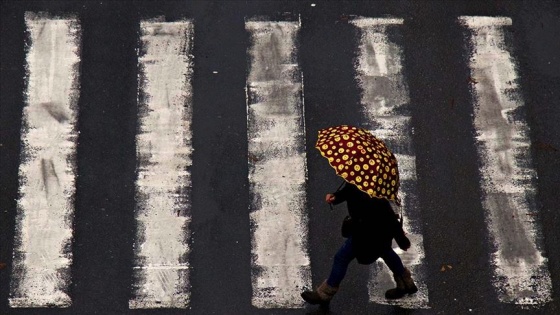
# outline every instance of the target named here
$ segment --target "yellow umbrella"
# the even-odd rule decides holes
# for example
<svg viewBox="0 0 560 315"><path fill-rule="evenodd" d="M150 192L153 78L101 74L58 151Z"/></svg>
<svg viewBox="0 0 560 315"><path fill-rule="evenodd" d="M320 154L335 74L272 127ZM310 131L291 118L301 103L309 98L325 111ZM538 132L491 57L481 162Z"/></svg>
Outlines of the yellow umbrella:
<svg viewBox="0 0 560 315"><path fill-rule="evenodd" d="M363 192L367 193L370 197L383 198L393 201L400 206L400 200L398 196L399 180L397 161L395 157L382 140L378 139L365 129L344 125L319 130L316 147L329 162L339 176L349 183L354 185Z"/></svg>

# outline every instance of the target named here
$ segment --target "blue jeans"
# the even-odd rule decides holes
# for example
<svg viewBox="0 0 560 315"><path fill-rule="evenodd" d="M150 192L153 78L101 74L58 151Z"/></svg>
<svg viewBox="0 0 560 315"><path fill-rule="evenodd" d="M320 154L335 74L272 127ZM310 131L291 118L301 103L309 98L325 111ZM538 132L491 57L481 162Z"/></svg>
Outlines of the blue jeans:
<svg viewBox="0 0 560 315"><path fill-rule="evenodd" d="M352 248L352 239L351 237L346 240L334 257L331 273L327 281L328 286L338 287L342 281L346 273L349 264L355 257ZM392 272L396 275L402 275L404 272L404 267L400 258L390 246L382 253L381 257Z"/></svg>

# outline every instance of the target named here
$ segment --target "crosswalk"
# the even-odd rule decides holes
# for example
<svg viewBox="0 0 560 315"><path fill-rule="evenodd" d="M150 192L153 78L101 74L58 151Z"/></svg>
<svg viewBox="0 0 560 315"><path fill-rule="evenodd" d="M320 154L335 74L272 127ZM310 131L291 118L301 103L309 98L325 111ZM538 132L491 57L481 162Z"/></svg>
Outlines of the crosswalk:
<svg viewBox="0 0 560 315"><path fill-rule="evenodd" d="M472 54L470 65L472 75L478 82L474 88L473 98L476 104L474 124L477 131L478 149L482 162L482 188L485 193L483 204L487 213L488 231L496 245L496 250L493 254L493 263L496 275L495 285L501 301L523 304L540 304L551 300L551 284L546 259L543 255L542 246L536 239L540 229L533 220L526 220L526 215L536 210L534 181L536 174L533 168L529 150L531 145L527 135L529 129L525 119L521 113L524 104L518 83L518 78L513 58L508 50L504 29L512 24L511 19L502 17L460 17L460 22L464 24L470 35L469 42Z"/></svg>
<svg viewBox="0 0 560 315"><path fill-rule="evenodd" d="M250 38L246 79L247 131L248 150L247 155L250 207L252 306L265 309L295 309L305 307L298 295L303 288L312 286L307 205L307 161L306 140L316 134L305 127L305 74L300 66L299 48L308 44L300 40L299 33L303 26L300 17L282 20L253 17L245 19L245 29ZM197 106L192 97L193 66L201 56L192 55L197 37L197 22L190 20L168 22L163 19L141 20L138 53L138 128L136 138L137 163L135 224L138 228L134 248L133 279L129 309L171 308L189 309L191 296L197 289L190 280L191 261L191 189L197 185L191 178L193 138L205 136L192 131L193 108ZM22 135L23 153L19 168L19 193L15 233L18 240L14 253L9 302L12 308L45 307L71 307L73 298L68 294L71 281L73 220L76 171L78 98L80 91L80 21L76 16L59 17L29 12L24 16L31 39L26 58L28 73ZM483 163L480 173L487 232L495 248L490 265L495 275L493 282L500 302L537 307L551 301L552 286L546 258L542 252L539 223L525 220L527 213L539 213L534 201L534 171L529 154L528 124L518 114L524 107L513 55L504 39L513 20L506 17L463 16L456 20L464 29L472 79L472 98L478 155ZM370 303L393 304L412 309L430 308L430 288L426 280L422 211L417 202L417 184L412 107L403 60L407 45L397 34L406 21L397 17L354 17L350 23L360 34L354 69L356 82L361 92L362 120L347 123L364 126L386 141L398 158L401 175L401 191L406 228L414 245L408 252L400 252L406 265L412 269L420 290L418 294L390 303L382 295L392 282L388 269L379 261L371 266L368 290Z"/></svg>
<svg viewBox="0 0 560 315"><path fill-rule="evenodd" d="M76 126L79 74L76 70L79 63L78 46L80 41L79 30L76 18L64 19L46 19L29 11L26 15L26 25L33 43L27 55L27 64L29 68L27 99L28 105L24 110L25 131L22 137L24 159L20 165L20 198L18 202L18 219L17 234L21 241L20 245L15 251L20 259L14 260L14 265L24 270L25 277L12 279L10 304L14 307L34 307L49 306L66 307L71 304L70 298L63 288L67 286L73 254L66 246L71 242L73 205L72 198L75 191L75 161L77 134Z"/></svg>
<svg viewBox="0 0 560 315"><path fill-rule="evenodd" d="M408 85L403 74L403 49L401 43L397 42L398 35L391 40L388 35L388 29L396 34L404 23L404 19L392 18L357 18L351 22L361 32L358 57L357 56L356 77L362 91L361 104L366 126L386 142L399 161L399 165L401 185L399 189L403 205L403 217L406 217L406 228L409 237L415 245L406 252L399 251L403 262L415 275L415 280L421 292L396 302L400 305L413 308L427 308L429 299L422 267L425 254L422 235L420 231L420 218L412 218L409 214L414 205L417 178L416 177L415 155L412 138L410 98L408 94ZM385 299L383 288L391 287L393 281L390 271L381 260L372 266L370 273L369 290L370 301L378 303L395 303Z"/></svg>
<svg viewBox="0 0 560 315"><path fill-rule="evenodd" d="M187 256L190 250L188 245L191 201L189 190L191 183L189 168L192 163L192 133L191 129L192 113L192 89L190 81L192 66L193 23L189 21L181 21L169 23L154 20L141 22L141 41L142 51L138 59L141 70L138 98L141 126L137 136L138 176L136 183L137 191L137 205L136 216L139 229L135 246L136 256L135 277L140 280L135 285L134 296L129 303L130 308L183 308L189 305L189 262L182 257Z"/></svg>
<svg viewBox="0 0 560 315"><path fill-rule="evenodd" d="M277 22L254 20L248 20L245 26L251 35L252 45L249 50L250 60L247 82L247 123L249 147L249 179L251 194L252 252L253 260L252 265L253 305L260 308L288 308L303 307L303 302L299 296L302 288L310 285L311 273L309 254L304 244L308 238L306 216L305 188L307 171L305 147L305 133L303 99L303 82L297 59L296 36L301 26L299 21L285 21Z"/></svg>

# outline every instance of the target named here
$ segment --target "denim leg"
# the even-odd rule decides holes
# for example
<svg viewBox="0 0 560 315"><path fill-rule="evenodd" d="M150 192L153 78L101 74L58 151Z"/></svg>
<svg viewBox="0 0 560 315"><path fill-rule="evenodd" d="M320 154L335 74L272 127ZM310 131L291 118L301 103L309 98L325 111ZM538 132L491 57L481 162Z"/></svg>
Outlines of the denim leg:
<svg viewBox="0 0 560 315"><path fill-rule="evenodd" d="M403 274L405 269L404 268L402 261L396 252L390 247L383 251L383 253L381 256L385 263L389 268L395 275L399 276Z"/></svg>
<svg viewBox="0 0 560 315"><path fill-rule="evenodd" d="M342 281L346 273L349 264L355 257L352 248L352 239L350 236L345 242L338 251L334 257L331 273L327 281L327 284L332 287L338 287Z"/></svg>

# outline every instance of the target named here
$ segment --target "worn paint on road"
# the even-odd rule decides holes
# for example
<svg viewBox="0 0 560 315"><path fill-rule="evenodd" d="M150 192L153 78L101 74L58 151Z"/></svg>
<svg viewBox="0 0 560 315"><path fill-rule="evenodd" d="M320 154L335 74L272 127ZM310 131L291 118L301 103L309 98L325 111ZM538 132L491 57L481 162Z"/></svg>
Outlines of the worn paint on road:
<svg viewBox="0 0 560 315"><path fill-rule="evenodd" d="M24 17L30 41L26 57L28 75L27 80L26 102L23 113L22 144L21 164L19 170L19 197L17 205L16 247L14 251L14 266L12 271L9 302L11 307L70 307L71 299L68 293L70 282L70 267L72 263L72 227L74 216L77 132L76 128L79 92L79 73L81 32L78 20L74 17L50 17L46 14L27 12Z"/></svg>
<svg viewBox="0 0 560 315"><path fill-rule="evenodd" d="M392 274L381 259L372 265L368 287L370 301L383 304L392 304L407 308L428 308L428 292L422 267L425 256L418 205L414 201L416 197L416 161L412 140L411 111L407 84L403 74L403 51L395 37L404 20L399 18L362 18L352 19L352 24L357 27L361 35L356 65L356 78L362 91L361 100L367 127L376 136L384 141L397 158L401 183L399 193L402 203L405 230L413 246L405 252L394 246L405 266L411 270L419 290L416 294L391 302L385 298L385 291L395 285L392 278ZM392 31L393 37L388 33Z"/></svg>
<svg viewBox="0 0 560 315"><path fill-rule="evenodd" d="M307 178L303 97L303 83L297 60L296 38L301 26L299 21L267 21L251 20L246 22L246 29L251 35L252 44L249 49L249 71L247 79L247 118L249 149L249 176L251 201L250 206L250 216L252 228L252 281L253 291L252 304L259 308L300 308L305 304L299 295L305 286L309 287L311 280L310 262L307 247L306 182Z"/></svg>
<svg viewBox="0 0 560 315"><path fill-rule="evenodd" d="M194 32L192 21L163 22L158 20L141 21L141 46L138 60L140 69L139 82L139 113L140 125L137 137L138 177L136 182L137 192L137 204L136 215L138 230L135 245L136 265L133 272L135 281L133 297L129 302L129 308L188 308L190 298L189 263L188 263L191 214L191 175L189 169L192 163L192 90L191 83L193 60L191 53Z"/></svg>
<svg viewBox="0 0 560 315"><path fill-rule="evenodd" d="M532 166L529 133L529 128L524 117L524 101L518 84L519 80L514 59L511 54L511 44L507 37L510 33L509 27L512 23L511 18L501 17L464 16L459 18L459 22L467 28L467 41L470 57L471 79L474 104L474 123L477 133L477 145L481 166L481 182L483 197L483 206L486 212L489 233L494 243L492 262L496 276L493 282L498 293L499 301L524 305L538 305L551 301L551 281L547 265L547 259L543 256L540 235L540 228L535 219L538 212L535 202L536 189L534 185L536 177L536 173Z"/></svg>

